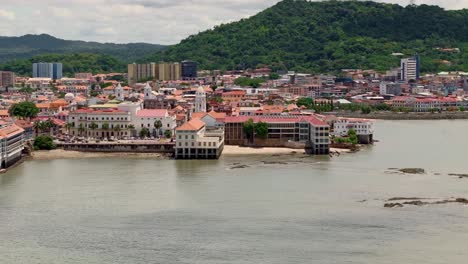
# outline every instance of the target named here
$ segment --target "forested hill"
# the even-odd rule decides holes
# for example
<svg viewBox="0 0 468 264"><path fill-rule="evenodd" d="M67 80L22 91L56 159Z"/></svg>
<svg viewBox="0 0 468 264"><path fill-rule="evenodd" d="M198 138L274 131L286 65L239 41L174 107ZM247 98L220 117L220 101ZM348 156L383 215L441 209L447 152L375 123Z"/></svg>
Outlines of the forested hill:
<svg viewBox="0 0 468 264"><path fill-rule="evenodd" d="M28 59L19 59L8 62L4 64L0 64L0 70L12 71L19 75L26 76L32 76L32 64L36 62L61 62L63 65L63 75L69 77L74 77L74 74L80 72L102 73L117 72L126 72L127 70L126 64L122 61L115 58L109 55L101 54L79 53L72 53L68 54L50 54L38 55Z"/></svg>
<svg viewBox="0 0 468 264"><path fill-rule="evenodd" d="M119 44L78 41L74 41L59 39L46 34L39 35L26 35L19 37L0 37L0 63L18 59L28 59L37 55L50 54L88 53L109 55L126 62L132 62L153 53L165 48L165 46L152 44L142 43Z"/></svg>
<svg viewBox="0 0 468 264"><path fill-rule="evenodd" d="M276 69L283 69L313 72L335 72L345 68L371 68L382 71L399 65L399 58L391 55L393 53L403 53L408 56L417 53L421 54L423 71L428 72L444 70L468 70L468 10L447 11L439 7L426 5L401 7L400 5L358 1L337 1L311 2L303 0L285 0L252 17L228 24L217 26L213 29L188 37L179 44L146 58L145 61L179 61L185 59L197 60L203 69L242 69L255 67L264 64L272 65ZM435 48L459 48L460 52L443 51Z"/></svg>

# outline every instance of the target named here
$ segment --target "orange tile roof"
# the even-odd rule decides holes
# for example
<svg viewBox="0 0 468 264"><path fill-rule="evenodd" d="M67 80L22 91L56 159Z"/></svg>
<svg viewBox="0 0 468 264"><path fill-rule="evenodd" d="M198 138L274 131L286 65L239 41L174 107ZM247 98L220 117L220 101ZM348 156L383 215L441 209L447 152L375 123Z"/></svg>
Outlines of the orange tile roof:
<svg viewBox="0 0 468 264"><path fill-rule="evenodd" d="M8 110L3 109L1 110L0 111L0 116L3 117L8 117L9 115Z"/></svg>
<svg viewBox="0 0 468 264"><path fill-rule="evenodd" d="M13 136L24 132L24 129L16 125L17 124L12 124L12 125L2 128L0 128L0 138L5 138Z"/></svg>
<svg viewBox="0 0 468 264"><path fill-rule="evenodd" d="M191 121L187 122L181 126L176 129L178 131L197 131L204 127L205 125L205 123L199 119L192 119Z"/></svg>

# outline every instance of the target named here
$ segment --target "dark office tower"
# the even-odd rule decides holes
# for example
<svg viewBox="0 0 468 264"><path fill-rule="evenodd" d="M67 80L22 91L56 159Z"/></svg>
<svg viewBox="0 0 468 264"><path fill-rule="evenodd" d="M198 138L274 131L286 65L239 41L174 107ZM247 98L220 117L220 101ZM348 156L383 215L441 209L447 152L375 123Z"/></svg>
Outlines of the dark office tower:
<svg viewBox="0 0 468 264"><path fill-rule="evenodd" d="M197 63L193 61L191 61L185 60L187 61L182 61L181 66L182 69L181 70L182 79L185 80L192 80L197 78Z"/></svg>

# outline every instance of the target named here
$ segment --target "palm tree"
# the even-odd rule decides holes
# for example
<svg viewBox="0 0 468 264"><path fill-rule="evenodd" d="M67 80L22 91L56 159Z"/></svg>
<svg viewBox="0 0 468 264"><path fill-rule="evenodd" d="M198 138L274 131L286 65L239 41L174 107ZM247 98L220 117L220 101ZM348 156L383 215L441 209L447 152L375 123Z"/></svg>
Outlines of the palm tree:
<svg viewBox="0 0 468 264"><path fill-rule="evenodd" d="M82 135L82 133L86 131L86 129L84 125L82 124L81 123L78 127L78 131L80 135L81 137Z"/></svg>
<svg viewBox="0 0 468 264"><path fill-rule="evenodd" d="M154 126L157 130L157 136L161 135L160 134L160 130L162 126L162 122L160 120L156 120L154 123Z"/></svg>
<svg viewBox="0 0 468 264"><path fill-rule="evenodd" d="M116 131L116 137L119 136L119 131L120 133L121 129L119 125L116 125L113 129L115 133Z"/></svg>
<svg viewBox="0 0 468 264"><path fill-rule="evenodd" d="M45 129L47 129L48 133L51 135L53 131L52 129L54 126L54 124L52 120L51 119L47 119L49 120L43 122L44 124Z"/></svg>
<svg viewBox="0 0 468 264"><path fill-rule="evenodd" d="M98 126L95 122L92 122L89 126L90 129L94 132L94 129L95 131L98 127ZM93 134L94 137L94 133Z"/></svg>
<svg viewBox="0 0 468 264"><path fill-rule="evenodd" d="M110 127L108 123L103 123L101 128L103 128L101 129L105 131L109 130ZM108 135L107 136L108 138Z"/></svg>
<svg viewBox="0 0 468 264"><path fill-rule="evenodd" d="M69 122L70 123L66 123L65 126L66 130L67 128L67 134L70 134L70 129L73 128L74 128L74 124Z"/></svg>
<svg viewBox="0 0 468 264"><path fill-rule="evenodd" d="M127 128L129 129L131 133L130 133L132 137L135 137L136 136L135 127L133 124L129 124Z"/></svg>

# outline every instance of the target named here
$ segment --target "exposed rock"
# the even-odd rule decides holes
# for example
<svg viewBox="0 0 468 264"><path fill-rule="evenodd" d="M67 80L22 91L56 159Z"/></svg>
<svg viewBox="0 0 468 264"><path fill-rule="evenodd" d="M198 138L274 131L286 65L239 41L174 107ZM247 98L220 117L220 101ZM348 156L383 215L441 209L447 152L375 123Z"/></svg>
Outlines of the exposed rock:
<svg viewBox="0 0 468 264"><path fill-rule="evenodd" d="M385 206L383 207L388 208L402 207L404 206L400 203L387 203L383 205Z"/></svg>
<svg viewBox="0 0 468 264"><path fill-rule="evenodd" d="M412 201L404 202L403 205L410 205L421 206L425 205L430 204L430 203L419 201L421 200L414 200L416 201Z"/></svg>
<svg viewBox="0 0 468 264"><path fill-rule="evenodd" d="M423 206L426 205L436 205L454 203L464 204L468 204L468 199L464 198L459 198L455 199L449 199L432 202L424 202L419 199L417 199L412 201L408 201L401 203L385 203L384 206L386 208L402 207L405 205ZM393 198L388 200L389 201L406 200L406 199Z"/></svg>
<svg viewBox="0 0 468 264"><path fill-rule="evenodd" d="M432 199L430 198L426 198L410 197L393 197L395 198L391 198L386 201L394 201L409 200L423 200Z"/></svg>
<svg viewBox="0 0 468 264"><path fill-rule="evenodd" d="M447 175L452 176L453 176L461 178L468 178L468 174L461 174L451 173Z"/></svg>
<svg viewBox="0 0 468 264"><path fill-rule="evenodd" d="M400 172L408 174L425 174L425 170L421 168L402 168L404 169L399 169Z"/></svg>
<svg viewBox="0 0 468 264"><path fill-rule="evenodd" d="M247 165L235 165L237 166L233 166L229 169L242 169L250 167Z"/></svg>
<svg viewBox="0 0 468 264"><path fill-rule="evenodd" d="M287 162L275 161L261 161L265 164L267 165L278 164L285 165L289 164Z"/></svg>

